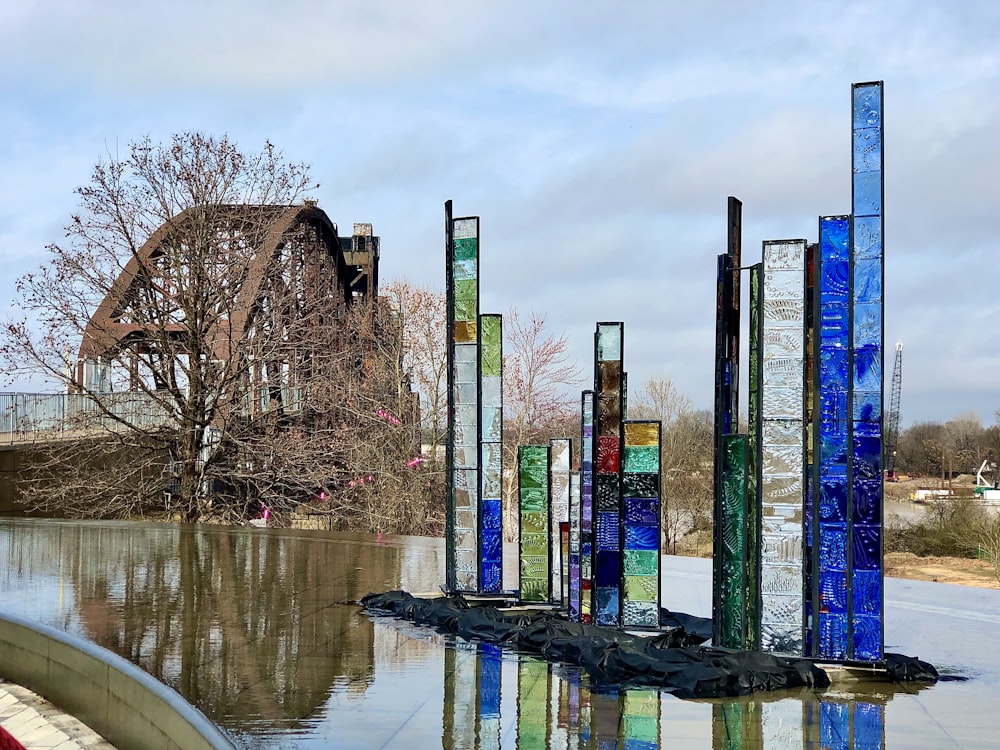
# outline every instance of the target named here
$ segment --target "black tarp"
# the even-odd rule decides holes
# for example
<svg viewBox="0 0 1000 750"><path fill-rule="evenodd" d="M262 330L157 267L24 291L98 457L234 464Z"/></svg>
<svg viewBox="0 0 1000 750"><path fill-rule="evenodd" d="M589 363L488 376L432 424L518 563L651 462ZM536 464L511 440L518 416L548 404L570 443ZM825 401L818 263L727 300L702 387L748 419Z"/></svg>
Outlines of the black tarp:
<svg viewBox="0 0 1000 750"><path fill-rule="evenodd" d="M661 610L661 632L647 637L609 628L570 622L551 611L502 610L492 606L471 606L460 594L430 599L417 598L403 591L395 591L367 595L360 602L371 614L389 614L474 641L505 645L517 651L582 667L597 685L653 686L684 698L732 697L762 691L804 687L824 688L830 684L826 673L810 661L755 652L737 652L700 645L711 639L710 619ZM886 665L893 680L931 682L938 680L934 667L915 658L886 653Z"/></svg>

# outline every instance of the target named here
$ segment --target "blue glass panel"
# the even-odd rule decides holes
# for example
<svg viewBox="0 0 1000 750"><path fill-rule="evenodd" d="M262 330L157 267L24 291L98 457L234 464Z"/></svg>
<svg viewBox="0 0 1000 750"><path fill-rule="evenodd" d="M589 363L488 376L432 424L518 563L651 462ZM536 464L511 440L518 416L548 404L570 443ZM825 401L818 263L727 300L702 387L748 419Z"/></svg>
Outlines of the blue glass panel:
<svg viewBox="0 0 1000 750"><path fill-rule="evenodd" d="M881 510L882 482L880 478L870 479L861 479L855 478L853 482L854 493L853 500L853 524L881 524Z"/></svg>
<svg viewBox="0 0 1000 750"><path fill-rule="evenodd" d="M820 334L823 340L828 346L835 345L839 342L846 342L849 331L849 307L846 303L839 303L823 304L820 313Z"/></svg>
<svg viewBox="0 0 1000 750"><path fill-rule="evenodd" d="M854 303L881 303L883 298L882 279L882 263L880 258L856 260L854 271Z"/></svg>
<svg viewBox="0 0 1000 750"><path fill-rule="evenodd" d="M856 217L854 225L854 237L855 257L856 261L864 259L883 257L882 236L882 221L880 216L871 216L869 217Z"/></svg>
<svg viewBox="0 0 1000 750"><path fill-rule="evenodd" d="M597 534L596 543L598 550L617 550L619 543L619 517L618 513L605 512L597 512Z"/></svg>
<svg viewBox="0 0 1000 750"><path fill-rule="evenodd" d="M878 615L882 607L882 574L876 570L856 571L853 576L853 603L856 616L862 615L869 616Z"/></svg>
<svg viewBox="0 0 1000 750"><path fill-rule="evenodd" d="M878 303L855 304L854 311L854 343L856 347L865 346L881 346L882 340L882 305Z"/></svg>
<svg viewBox="0 0 1000 750"><path fill-rule="evenodd" d="M820 614L820 657L832 659L845 659L847 654L847 614Z"/></svg>
<svg viewBox="0 0 1000 750"><path fill-rule="evenodd" d="M483 512L482 525L483 529L502 529L502 504L500 499L484 499L482 502L482 514Z"/></svg>
<svg viewBox="0 0 1000 750"><path fill-rule="evenodd" d="M820 543L820 569L826 571L847 571L847 564L846 529L843 524L821 524Z"/></svg>
<svg viewBox="0 0 1000 750"><path fill-rule="evenodd" d="M618 584L620 576L620 553L614 550L599 549L596 554L594 577L595 585L600 586L609 586Z"/></svg>
<svg viewBox="0 0 1000 750"><path fill-rule="evenodd" d="M821 348L820 357L820 381L822 389L840 389L846 393L849 381L848 349L829 346L824 344Z"/></svg>
<svg viewBox="0 0 1000 750"><path fill-rule="evenodd" d="M853 420L856 422L863 422L874 423L880 426L882 413L882 400L880 391L865 391L855 390L853 397Z"/></svg>
<svg viewBox="0 0 1000 750"><path fill-rule="evenodd" d="M853 566L855 571L877 571L881 566L881 525L854 525L852 529L853 541L852 545L853 553Z"/></svg>
<svg viewBox="0 0 1000 750"><path fill-rule="evenodd" d="M829 571L820 570L820 612L836 614L847 612L847 573L842 570Z"/></svg>
<svg viewBox="0 0 1000 750"><path fill-rule="evenodd" d="M880 347L873 345L864 345L856 348L854 354L854 390L859 391L881 391L882 385L882 360Z"/></svg>
<svg viewBox="0 0 1000 750"><path fill-rule="evenodd" d="M625 549L638 550L659 550L658 542L659 530L657 526L649 525L643 525L625 524Z"/></svg>
<svg viewBox="0 0 1000 750"><path fill-rule="evenodd" d="M820 236L821 241L820 250L822 260L824 264L829 261L841 260L846 261L849 256L849 232L850 218L843 218L821 217Z"/></svg>
<svg viewBox="0 0 1000 750"><path fill-rule="evenodd" d="M876 437L854 434L853 439L853 451L854 455L853 468L853 475L855 479L879 479L881 470L881 439Z"/></svg>
<svg viewBox="0 0 1000 750"><path fill-rule="evenodd" d="M500 529L483 529L481 534L482 554L482 558L485 560L499 559L502 547L502 533Z"/></svg>
<svg viewBox="0 0 1000 750"><path fill-rule="evenodd" d="M619 592L617 587L599 587L596 589L597 599L597 625L614 626L618 624L619 608Z"/></svg>
<svg viewBox="0 0 1000 750"><path fill-rule="evenodd" d="M856 215L863 216L881 214L882 206L882 172L854 173L854 205Z"/></svg>
<svg viewBox="0 0 1000 750"><path fill-rule="evenodd" d="M486 562L482 566L482 583L483 591L490 592L496 592L501 590L501 565L499 561Z"/></svg>
<svg viewBox="0 0 1000 750"><path fill-rule="evenodd" d="M626 523L651 524L656 524L658 521L659 503L657 498L626 498L624 501L624 518Z"/></svg>
<svg viewBox="0 0 1000 750"><path fill-rule="evenodd" d="M882 658L881 617L877 616L863 616L859 615L854 618L853 626L854 642L854 659L866 661L875 661Z"/></svg>
<svg viewBox="0 0 1000 750"><path fill-rule="evenodd" d="M878 172L882 170L882 133L880 128L865 128L854 132L853 137L853 169L854 173L871 172Z"/></svg>
<svg viewBox="0 0 1000 750"><path fill-rule="evenodd" d="M879 127L882 123L882 86L876 82L854 85L852 91L852 128Z"/></svg>
<svg viewBox="0 0 1000 750"><path fill-rule="evenodd" d="M837 522L841 523L847 521L847 485L846 476L842 477L820 477L820 516L821 520L828 523Z"/></svg>
<svg viewBox="0 0 1000 750"><path fill-rule="evenodd" d="M819 397L819 407L818 414L821 436L846 436L848 424L847 417L847 392L845 388L832 388L825 383L821 383Z"/></svg>
<svg viewBox="0 0 1000 750"><path fill-rule="evenodd" d="M839 260L828 260L824 258L822 262L822 269L820 282L821 300L822 304L849 303L849 263L847 259Z"/></svg>
<svg viewBox="0 0 1000 750"><path fill-rule="evenodd" d="M846 474L847 456L847 439L846 435L821 435L820 440L820 452L821 474L826 475L830 473L830 469L834 466L843 466ZM825 467L826 471L822 471Z"/></svg>

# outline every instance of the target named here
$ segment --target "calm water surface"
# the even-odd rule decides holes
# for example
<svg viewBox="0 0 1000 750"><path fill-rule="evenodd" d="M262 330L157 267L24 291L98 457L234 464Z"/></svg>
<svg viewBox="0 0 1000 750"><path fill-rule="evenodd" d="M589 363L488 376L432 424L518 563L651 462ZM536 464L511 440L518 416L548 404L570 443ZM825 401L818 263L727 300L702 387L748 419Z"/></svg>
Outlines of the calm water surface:
<svg viewBox="0 0 1000 750"><path fill-rule="evenodd" d="M1000 627L1000 593L920 582L887 582L887 642L890 649L915 655L973 679L909 691L854 685L820 692L800 691L741 700L691 702L648 690L594 691L579 670L520 657L495 647L470 644L389 619L371 620L350 603L369 592L401 588L415 592L433 591L443 579L443 544L433 539L127 523L0 520L0 607L79 634L124 656L172 686L248 748L393 747L408 748L645 748L661 746L701 748L995 747L1000 745L1000 651L992 646ZM710 610L711 562L665 557L664 592L666 606L702 616Z"/></svg>

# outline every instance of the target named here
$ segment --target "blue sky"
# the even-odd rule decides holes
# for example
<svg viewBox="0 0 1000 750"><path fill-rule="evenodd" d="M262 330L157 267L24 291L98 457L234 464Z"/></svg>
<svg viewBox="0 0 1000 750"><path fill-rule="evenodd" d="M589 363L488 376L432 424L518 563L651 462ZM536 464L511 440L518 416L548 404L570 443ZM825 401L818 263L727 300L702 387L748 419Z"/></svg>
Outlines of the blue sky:
<svg viewBox="0 0 1000 750"><path fill-rule="evenodd" d="M229 135L248 151L274 141L289 159L311 163L320 206L347 232L354 221L370 221L382 239L381 277L443 288L443 201L454 199L456 213L482 216L483 310L545 313L552 331L566 334L574 358L589 363L596 320L626 321L626 368L634 385L652 375L668 377L701 408L712 401L715 255L725 250L726 197L744 200L744 262L755 262L763 239L816 238L817 215L850 212L850 83L885 80L886 347L904 340L902 422L944 420L971 409L989 423L1000 406L1000 245L994 219L1000 197L1000 4L993 2L628 2L476 2L344 0L337 2L52 0L21 2L0 7L0 305L13 298L15 279L43 262L45 244L58 240L93 163L147 134L159 141L182 129Z"/></svg>

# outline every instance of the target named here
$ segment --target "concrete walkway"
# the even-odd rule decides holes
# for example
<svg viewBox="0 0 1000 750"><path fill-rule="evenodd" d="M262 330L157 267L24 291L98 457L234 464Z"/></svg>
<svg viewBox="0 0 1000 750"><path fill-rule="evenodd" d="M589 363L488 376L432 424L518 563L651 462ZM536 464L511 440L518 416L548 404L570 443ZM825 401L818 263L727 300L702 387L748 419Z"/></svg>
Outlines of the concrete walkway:
<svg viewBox="0 0 1000 750"><path fill-rule="evenodd" d="M0 679L0 726L29 750L44 748L48 750L116 750L113 746L91 729L75 718L66 714L49 702L25 688Z"/></svg>

